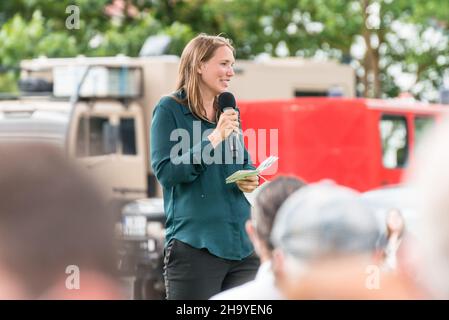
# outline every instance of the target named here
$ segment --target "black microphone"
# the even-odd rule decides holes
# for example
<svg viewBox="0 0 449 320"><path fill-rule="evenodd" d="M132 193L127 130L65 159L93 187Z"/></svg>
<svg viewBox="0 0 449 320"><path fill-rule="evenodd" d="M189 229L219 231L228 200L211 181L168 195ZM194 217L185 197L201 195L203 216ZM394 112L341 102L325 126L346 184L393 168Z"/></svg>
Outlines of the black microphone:
<svg viewBox="0 0 449 320"><path fill-rule="evenodd" d="M218 97L218 104L221 111L223 112L229 109L235 109L236 105L235 97L234 97L232 93L228 92L222 92ZM231 153L233 158L236 158L238 153L237 147L237 143L238 135L234 130L229 137L228 138L228 139L230 146Z"/></svg>

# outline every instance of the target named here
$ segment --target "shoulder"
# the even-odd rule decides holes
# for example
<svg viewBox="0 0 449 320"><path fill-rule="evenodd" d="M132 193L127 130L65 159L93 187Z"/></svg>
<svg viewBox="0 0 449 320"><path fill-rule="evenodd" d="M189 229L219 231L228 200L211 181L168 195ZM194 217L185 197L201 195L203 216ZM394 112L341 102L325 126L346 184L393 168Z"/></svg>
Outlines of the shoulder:
<svg viewBox="0 0 449 320"><path fill-rule="evenodd" d="M185 95L184 91L182 89L174 92L168 95L163 96L159 101L157 105L158 107L159 105L166 106L183 106L183 100L184 102L186 96Z"/></svg>
<svg viewBox="0 0 449 320"><path fill-rule="evenodd" d="M268 278L263 279L256 279L252 281L246 283L242 285L222 292L212 297L211 300L279 300L284 298L272 280Z"/></svg>
<svg viewBox="0 0 449 320"><path fill-rule="evenodd" d="M253 296L255 292L254 287L254 280L249 282L248 282L239 286L226 290L210 298L210 300L245 300Z"/></svg>
<svg viewBox="0 0 449 320"><path fill-rule="evenodd" d="M175 99L173 95L168 95L164 96L160 99L155 108L169 108L174 106L179 105L179 102Z"/></svg>
<svg viewBox="0 0 449 320"><path fill-rule="evenodd" d="M177 110L182 110L183 106L175 99L173 95L166 95L168 96L163 96L156 105L153 112L154 114L158 113L169 114L175 114Z"/></svg>

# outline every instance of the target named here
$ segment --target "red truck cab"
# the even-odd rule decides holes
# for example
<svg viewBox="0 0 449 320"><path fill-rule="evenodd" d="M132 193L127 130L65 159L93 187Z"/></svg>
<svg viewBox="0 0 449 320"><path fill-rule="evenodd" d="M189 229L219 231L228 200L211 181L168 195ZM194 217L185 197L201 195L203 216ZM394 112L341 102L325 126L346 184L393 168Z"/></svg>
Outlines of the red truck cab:
<svg viewBox="0 0 449 320"><path fill-rule="evenodd" d="M257 144L249 142L245 133L245 141L253 160L257 164L270 155L278 155L277 171L272 176L265 176L270 179L278 175L294 175L302 178L307 182L314 182L323 179L331 179L342 185L348 186L360 191L366 191L380 186L399 183L404 170L412 159L415 148L427 128L437 121L447 108L442 105L434 105L399 99L385 100L334 98L297 98L281 100L261 101L238 101L244 134L248 128L257 133ZM272 137L263 137L264 133Z"/></svg>

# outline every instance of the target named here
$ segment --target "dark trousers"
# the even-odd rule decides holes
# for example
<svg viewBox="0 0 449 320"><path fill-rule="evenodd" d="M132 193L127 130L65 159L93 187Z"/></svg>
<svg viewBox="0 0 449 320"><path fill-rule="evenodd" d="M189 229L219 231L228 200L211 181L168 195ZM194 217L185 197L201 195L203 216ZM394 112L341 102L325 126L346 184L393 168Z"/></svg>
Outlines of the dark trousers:
<svg viewBox="0 0 449 320"><path fill-rule="evenodd" d="M205 300L218 293L233 287L238 286L254 279L260 263L258 256L254 253L241 261L223 259L209 253L208 249L198 249L193 247L178 240L174 239L170 243L166 249L164 261L164 274L166 290L166 298L169 300Z"/></svg>

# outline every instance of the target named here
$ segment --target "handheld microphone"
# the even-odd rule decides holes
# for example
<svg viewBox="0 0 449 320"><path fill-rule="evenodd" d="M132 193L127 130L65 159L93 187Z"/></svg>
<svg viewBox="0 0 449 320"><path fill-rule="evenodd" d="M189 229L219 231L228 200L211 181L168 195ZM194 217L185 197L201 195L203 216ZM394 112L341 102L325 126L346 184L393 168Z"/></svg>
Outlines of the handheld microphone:
<svg viewBox="0 0 449 320"><path fill-rule="evenodd" d="M232 93L228 92L222 92L218 97L218 104L221 111L223 112L229 109L235 109L236 105L235 97L234 97ZM237 146L238 135L236 132L232 132L228 139L232 156L234 159L236 158L238 153Z"/></svg>

